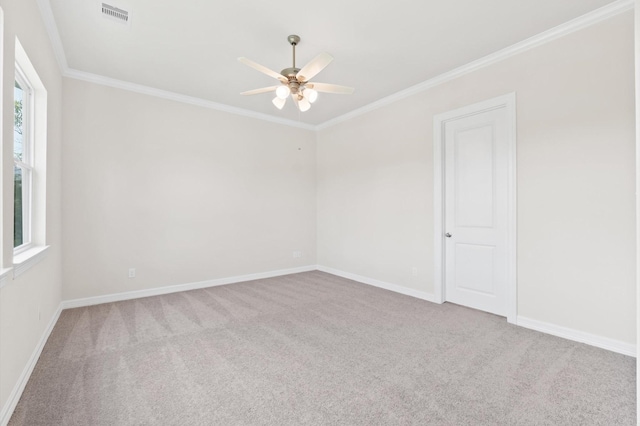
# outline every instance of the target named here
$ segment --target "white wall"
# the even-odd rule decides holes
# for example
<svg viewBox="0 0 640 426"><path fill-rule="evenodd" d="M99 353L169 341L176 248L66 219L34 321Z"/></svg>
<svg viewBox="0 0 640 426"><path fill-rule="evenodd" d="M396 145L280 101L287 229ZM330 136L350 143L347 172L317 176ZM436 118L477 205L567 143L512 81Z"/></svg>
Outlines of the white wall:
<svg viewBox="0 0 640 426"><path fill-rule="evenodd" d="M43 25L35 0L24 0L16 1L0 0L0 5L4 13L4 22L2 51L2 156L3 160L2 177L2 267L10 267L12 263L13 225L13 101L15 38L17 36L35 68L48 93L48 113L46 191L46 242L51 246L45 259L16 279L9 278L7 284L0 291L0 412L7 406L9 396L16 386L31 356L56 312L61 300L61 227L61 113L62 85L60 72Z"/></svg>
<svg viewBox="0 0 640 426"><path fill-rule="evenodd" d="M640 163L640 109L636 106L640 104L640 0L636 0L635 3L635 90L636 97L635 102L636 107L635 112L636 130L636 164ZM637 224L640 222L640 198L636 190L636 306L640 306L640 229ZM636 374L637 413L638 419L638 423L640 423L640 392L637 391L640 389L640 374ZM636 311L636 342L640 342L640 312ZM640 188L640 170L636 166L636 188ZM636 357L636 372L640 370L640 362L637 361L640 357Z"/></svg>
<svg viewBox="0 0 640 426"><path fill-rule="evenodd" d="M264 272L316 264L315 134L309 131L65 78L64 83L64 228L64 299L73 299ZM126 278L129 267L136 267L136 279ZM303 258L293 259L293 250L303 251Z"/></svg>
<svg viewBox="0 0 640 426"><path fill-rule="evenodd" d="M436 114L515 90L518 96L518 315L630 343L635 342L635 277L633 17L628 13L396 103L320 132L317 136L310 132L68 79L63 82L34 0L0 0L4 14L2 80L2 267L11 267L13 217L12 204L12 103L14 41L17 34L48 91L47 242L52 246L44 260L0 290L0 409L4 407L61 300L64 271L64 300L310 265L315 263L425 292L433 292L432 118ZM137 267L137 278L127 279L128 267ZM303 251L303 258L292 259L292 250ZM413 266L418 267L418 278L410 275Z"/></svg>
<svg viewBox="0 0 640 426"><path fill-rule="evenodd" d="M633 12L629 12L400 101L321 131L318 137L318 263L323 266L433 294L433 115L511 92L517 92L518 315L540 321L628 343L635 343L635 272ZM411 267L418 267L418 277L412 277Z"/></svg>

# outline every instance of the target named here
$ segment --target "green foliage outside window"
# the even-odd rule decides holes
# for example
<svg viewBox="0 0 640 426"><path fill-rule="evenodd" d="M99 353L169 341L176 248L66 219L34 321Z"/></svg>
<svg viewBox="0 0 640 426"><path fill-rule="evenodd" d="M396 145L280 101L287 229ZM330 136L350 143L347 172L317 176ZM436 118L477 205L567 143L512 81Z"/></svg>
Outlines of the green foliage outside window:
<svg viewBox="0 0 640 426"><path fill-rule="evenodd" d="M24 241L23 236L23 209L22 200L23 196L22 185L22 170L17 165L14 169L14 248L22 245ZM14 158L22 162L23 111L23 104L22 100L15 99L14 103ZM16 88L21 89L17 83L16 81Z"/></svg>
<svg viewBox="0 0 640 426"><path fill-rule="evenodd" d="M14 173L14 247L17 247L23 244L23 220L22 216L23 212L22 199L22 174L20 169L16 167Z"/></svg>

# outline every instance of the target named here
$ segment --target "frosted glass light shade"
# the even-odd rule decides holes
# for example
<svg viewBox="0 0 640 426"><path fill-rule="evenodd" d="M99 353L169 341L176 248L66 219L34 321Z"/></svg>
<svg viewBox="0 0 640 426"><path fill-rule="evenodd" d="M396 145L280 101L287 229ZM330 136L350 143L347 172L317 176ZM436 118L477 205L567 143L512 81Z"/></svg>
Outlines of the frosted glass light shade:
<svg viewBox="0 0 640 426"><path fill-rule="evenodd" d="M310 109L311 104L309 102L306 97L302 97L302 99L299 99L298 104L298 106L301 112L304 112Z"/></svg>
<svg viewBox="0 0 640 426"><path fill-rule="evenodd" d="M281 110L285 104L286 102L286 97L283 99L277 96L272 100L272 102L277 108Z"/></svg>
<svg viewBox="0 0 640 426"><path fill-rule="evenodd" d="M318 92L313 89L305 89L304 94L310 103L314 103L317 100L318 96Z"/></svg>
<svg viewBox="0 0 640 426"><path fill-rule="evenodd" d="M281 99L285 99L289 96L290 92L290 90L288 86L282 85L276 89L276 96Z"/></svg>

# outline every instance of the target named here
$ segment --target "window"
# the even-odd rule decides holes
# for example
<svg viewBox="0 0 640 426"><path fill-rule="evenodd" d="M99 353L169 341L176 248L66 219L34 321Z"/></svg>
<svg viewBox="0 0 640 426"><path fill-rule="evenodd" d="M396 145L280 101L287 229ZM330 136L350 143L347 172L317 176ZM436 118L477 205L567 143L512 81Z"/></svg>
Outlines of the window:
<svg viewBox="0 0 640 426"><path fill-rule="evenodd" d="M14 161L14 242L13 246L15 254L31 247L31 219L33 168L33 132L32 126L33 120L33 89L17 64L14 91L14 145L13 149Z"/></svg>
<svg viewBox="0 0 640 426"><path fill-rule="evenodd" d="M47 92L35 69L17 38L16 41L15 59L16 63L14 89L14 139L13 143L14 159L14 235L13 272L16 277L29 269L45 256L48 247L46 243L46 173L47 141Z"/></svg>

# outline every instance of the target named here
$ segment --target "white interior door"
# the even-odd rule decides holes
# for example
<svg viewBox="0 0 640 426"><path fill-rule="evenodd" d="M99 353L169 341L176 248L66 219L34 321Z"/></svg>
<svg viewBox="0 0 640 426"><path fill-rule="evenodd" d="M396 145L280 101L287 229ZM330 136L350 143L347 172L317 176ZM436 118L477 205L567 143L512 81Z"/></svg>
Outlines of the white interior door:
<svg viewBox="0 0 640 426"><path fill-rule="evenodd" d="M497 108L445 121L443 128L444 156L444 262L445 300L503 316L507 315L509 263L508 246L509 182L509 132L508 113L506 108Z"/></svg>

